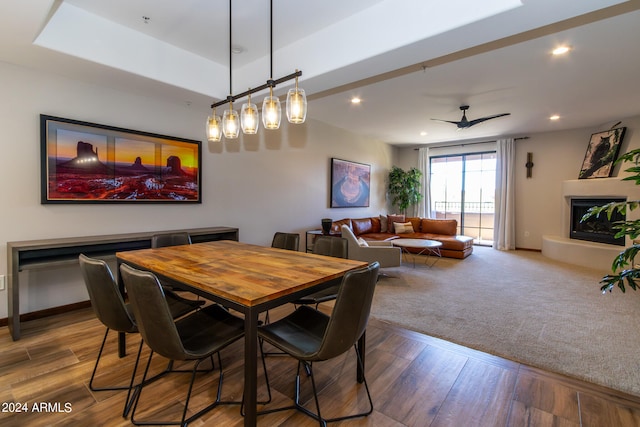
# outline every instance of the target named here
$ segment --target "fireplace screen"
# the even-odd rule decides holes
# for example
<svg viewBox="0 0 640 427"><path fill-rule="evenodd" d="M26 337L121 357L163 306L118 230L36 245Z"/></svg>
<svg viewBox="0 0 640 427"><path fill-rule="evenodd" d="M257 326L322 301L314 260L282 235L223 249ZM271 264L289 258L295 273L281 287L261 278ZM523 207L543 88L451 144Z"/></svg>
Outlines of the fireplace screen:
<svg viewBox="0 0 640 427"><path fill-rule="evenodd" d="M613 229L613 223L625 220L625 216L615 211L610 221L605 212L597 216L591 217L584 222L580 222L582 217L592 206L600 206L612 202L625 202L624 198L619 199L571 199L571 223L570 238L595 242L624 246L625 242L624 236L615 239L616 230Z"/></svg>

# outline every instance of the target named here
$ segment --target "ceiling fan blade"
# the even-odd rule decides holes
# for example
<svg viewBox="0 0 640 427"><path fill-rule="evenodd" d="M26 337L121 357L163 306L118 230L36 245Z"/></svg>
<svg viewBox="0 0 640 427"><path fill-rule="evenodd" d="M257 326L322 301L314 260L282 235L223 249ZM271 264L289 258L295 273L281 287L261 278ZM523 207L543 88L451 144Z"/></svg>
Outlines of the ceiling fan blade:
<svg viewBox="0 0 640 427"><path fill-rule="evenodd" d="M435 119L431 118L431 120L444 122L453 124L458 125L459 125L460 122L456 121L452 121L439 119Z"/></svg>
<svg viewBox="0 0 640 427"><path fill-rule="evenodd" d="M499 114L476 119L469 121L467 126L465 127L470 127L488 120L504 116L510 115L510 113L501 113L503 114Z"/></svg>

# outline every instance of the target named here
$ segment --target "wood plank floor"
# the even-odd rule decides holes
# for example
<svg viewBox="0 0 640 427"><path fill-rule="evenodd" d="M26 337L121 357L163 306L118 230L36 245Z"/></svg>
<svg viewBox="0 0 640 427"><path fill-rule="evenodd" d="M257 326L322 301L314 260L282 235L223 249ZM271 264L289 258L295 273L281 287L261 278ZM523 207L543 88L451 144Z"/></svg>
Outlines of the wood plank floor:
<svg viewBox="0 0 640 427"><path fill-rule="evenodd" d="M336 423L345 426L605 426L640 426L640 398L619 393L602 387L546 372L377 321L371 320L367 332L367 377L376 408L369 417ZM0 426L129 426L131 421L121 417L126 391L91 392L87 386L104 330L89 308L24 323L23 338L13 343L6 326L0 329ZM343 357L314 365L324 415L330 417L365 406L366 398L363 387L355 382L355 357L352 351ZM145 389L140 402L140 417L162 410L162 416L179 418L180 405L186 395L187 375L175 374L161 379ZM114 333L108 340L96 385L126 384L132 368L139 339L136 334L127 339L129 356L120 360L116 354L116 341ZM284 356L267 357L273 400L269 407L290 403L296 363ZM242 388L242 341L222 352L225 373L223 400L240 400ZM238 404L218 407L191 424L195 426L242 426ZM316 421L294 410L259 417L259 426L316 426ZM210 374L199 374L191 406L196 410L215 397L217 378ZM304 401L310 398L310 383L303 377L302 394ZM159 372L167 361L157 357L153 368ZM260 375L259 400L265 396L264 377ZM28 412L15 413L12 403L20 403ZM292 308L288 307L271 312L272 319Z"/></svg>

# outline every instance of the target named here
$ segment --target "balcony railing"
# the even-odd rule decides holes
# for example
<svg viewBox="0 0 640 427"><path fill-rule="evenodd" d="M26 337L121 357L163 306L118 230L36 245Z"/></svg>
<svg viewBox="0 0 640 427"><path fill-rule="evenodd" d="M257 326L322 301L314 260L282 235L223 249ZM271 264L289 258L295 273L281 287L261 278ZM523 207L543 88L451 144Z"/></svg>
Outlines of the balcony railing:
<svg viewBox="0 0 640 427"><path fill-rule="evenodd" d="M466 213L479 213L490 214L494 213L494 202L465 202L464 205L460 202L434 201L434 208L435 212L442 212L459 213L464 211Z"/></svg>

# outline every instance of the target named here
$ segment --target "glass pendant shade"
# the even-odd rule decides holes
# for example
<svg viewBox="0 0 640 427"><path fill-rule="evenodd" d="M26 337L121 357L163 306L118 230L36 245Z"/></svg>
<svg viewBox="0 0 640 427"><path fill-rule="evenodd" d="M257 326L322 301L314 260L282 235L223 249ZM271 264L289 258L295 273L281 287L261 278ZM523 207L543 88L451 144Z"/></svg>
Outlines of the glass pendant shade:
<svg viewBox="0 0 640 427"><path fill-rule="evenodd" d="M240 117L241 127L244 134L256 134L258 130L259 124L259 119L257 106L251 102L251 96L249 95L247 103L243 104Z"/></svg>
<svg viewBox="0 0 640 427"><path fill-rule="evenodd" d="M222 127L224 135L226 139L233 139L238 138L239 132L239 117L237 113L233 108L230 102L230 108L224 111L222 122Z"/></svg>
<svg viewBox="0 0 640 427"><path fill-rule="evenodd" d="M262 118L263 124L266 129L277 129L280 127L281 117L281 107L280 102L277 96L273 96L272 88L270 88L270 95L266 97L263 102L262 113Z"/></svg>
<svg viewBox="0 0 640 427"><path fill-rule="evenodd" d="M289 89L286 102L286 110L287 118L290 123L299 124L305 122L307 110L307 102L305 93L303 89L299 89L296 83L296 88Z"/></svg>
<svg viewBox="0 0 640 427"><path fill-rule="evenodd" d="M219 142L222 137L222 132L221 121L220 116L216 115L214 108L211 116L208 117L207 122L206 130L207 140L210 142Z"/></svg>

